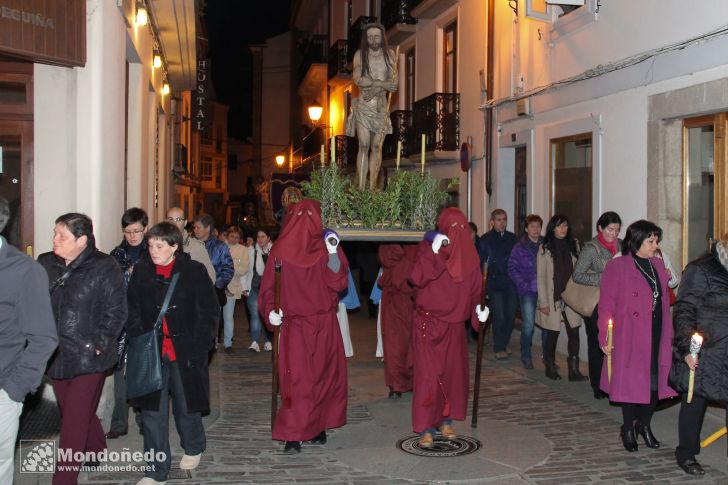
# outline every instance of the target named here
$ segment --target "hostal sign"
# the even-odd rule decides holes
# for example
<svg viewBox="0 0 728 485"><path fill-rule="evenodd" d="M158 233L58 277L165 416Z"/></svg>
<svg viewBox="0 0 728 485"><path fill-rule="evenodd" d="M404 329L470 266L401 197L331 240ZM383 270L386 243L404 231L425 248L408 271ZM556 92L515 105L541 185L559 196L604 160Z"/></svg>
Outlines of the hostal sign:
<svg viewBox="0 0 728 485"><path fill-rule="evenodd" d="M209 103L210 89L209 75L210 59L203 59L198 61L197 72L197 85L194 92L193 107L193 128L200 132L208 132L210 129L210 107Z"/></svg>

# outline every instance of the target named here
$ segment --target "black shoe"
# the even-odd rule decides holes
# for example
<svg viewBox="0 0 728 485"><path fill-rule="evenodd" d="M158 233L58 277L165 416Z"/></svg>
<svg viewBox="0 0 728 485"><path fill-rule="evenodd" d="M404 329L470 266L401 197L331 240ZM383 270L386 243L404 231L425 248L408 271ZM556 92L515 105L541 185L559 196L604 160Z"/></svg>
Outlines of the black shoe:
<svg viewBox="0 0 728 485"><path fill-rule="evenodd" d="M230 354L232 354L234 352L232 347L225 347L224 352L229 355Z"/></svg>
<svg viewBox="0 0 728 485"><path fill-rule="evenodd" d="M535 369L534 368L533 363L530 359L528 360L523 360L522 362L524 369L529 370Z"/></svg>
<svg viewBox="0 0 728 485"><path fill-rule="evenodd" d="M143 436L144 434L144 430L143 426L139 426L139 434Z"/></svg>
<svg viewBox="0 0 728 485"><path fill-rule="evenodd" d="M688 459L677 463L680 468L688 474L693 475L704 475L705 471L699 463L694 459Z"/></svg>
<svg viewBox="0 0 728 485"><path fill-rule="evenodd" d="M625 426L622 426L620 434L624 448L629 452L634 452L638 450L638 445L636 439L634 427L630 427L629 429L625 429Z"/></svg>
<svg viewBox="0 0 728 485"><path fill-rule="evenodd" d="M545 373L546 377L547 377L552 380L559 380L562 378L561 377L557 371L553 363L547 363L546 366Z"/></svg>
<svg viewBox="0 0 728 485"><path fill-rule="evenodd" d="M87 470L96 470L102 464L98 461L89 461L83 463L82 468L86 469Z"/></svg>
<svg viewBox="0 0 728 485"><path fill-rule="evenodd" d="M108 439L116 439L120 437L121 436L127 435L127 432L120 432L113 430L112 430L105 434L105 438Z"/></svg>
<svg viewBox="0 0 728 485"><path fill-rule="evenodd" d="M324 430L311 440L312 445L313 444L318 444L322 445L327 443L327 436L325 430Z"/></svg>
<svg viewBox="0 0 728 485"><path fill-rule="evenodd" d="M284 449L285 454L286 453L299 453L301 450L301 442L299 441L286 441Z"/></svg>
<svg viewBox="0 0 728 485"><path fill-rule="evenodd" d="M593 395L595 399L603 399L607 397L607 394L602 391L599 389L593 389Z"/></svg>
<svg viewBox="0 0 728 485"><path fill-rule="evenodd" d="M655 449L660 448L660 443L653 434L649 425L642 426L640 423L637 423L635 427L636 432L643 437L644 440L647 447Z"/></svg>
<svg viewBox="0 0 728 485"><path fill-rule="evenodd" d="M568 381L584 381L589 379L580 373L579 366L579 360L577 356L573 356L568 358L567 362L568 366Z"/></svg>
<svg viewBox="0 0 728 485"><path fill-rule="evenodd" d="M388 397L390 399L399 399L402 397L402 393L398 391L390 390Z"/></svg>

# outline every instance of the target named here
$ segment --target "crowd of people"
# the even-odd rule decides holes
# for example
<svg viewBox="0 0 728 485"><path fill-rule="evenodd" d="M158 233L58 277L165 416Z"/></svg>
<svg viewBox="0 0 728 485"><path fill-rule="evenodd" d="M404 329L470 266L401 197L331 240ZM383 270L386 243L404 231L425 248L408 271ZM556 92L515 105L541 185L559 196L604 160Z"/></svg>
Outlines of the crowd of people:
<svg viewBox="0 0 728 485"><path fill-rule="evenodd" d="M179 461L180 469L196 469L207 446L202 417L210 409L208 363L219 345L226 354L235 352L234 313L241 299L249 324L249 352L273 352L280 405L272 419L272 438L285 442L284 452L299 453L303 442L327 443L327 430L346 424L348 390L345 342L339 304L352 280L338 233L322 226L320 205L311 199L289 204L278 238L265 226L248 235L235 225L217 230L212 216L203 213L190 222L181 207L169 208L166 220L149 227L149 216L140 208L127 209L121 217L122 242L107 255L96 248L92 219L78 212L61 215L55 222L52 250L33 261L0 238L0 307L13 309L0 316L0 483L12 483L12 456L23 399L37 389L43 375L49 376L61 413L59 447L77 452L101 452L107 441L128 434L129 409L133 409L151 467L138 485L165 483L172 463L169 439L170 404L184 454ZM509 360L511 335L520 309L520 359L525 370L534 370L532 339L540 328L542 359L548 379L561 379L556 351L560 331L566 332L566 370L569 382L589 381L594 397L620 404L623 417L619 435L626 451L637 452L639 436L648 448L660 448L650 423L659 401L682 395L676 463L688 474L705 473L697 459L701 426L708 402L728 400L728 233L707 254L687 266L682 277L659 247L662 229L646 219L631 223L621 240L622 219L614 212L604 212L596 223L596 237L582 245L573 237L567 215L555 214L545 225L540 215L527 215L520 238L507 230L507 213L499 208L491 213L489 230L482 237L458 208L446 208L438 216L437 227L416 244L384 244L380 246L381 329L386 385L393 400L412 391L412 425L422 448L432 448L436 439L455 439L455 421L465 419L469 386L468 331L484 332L486 320L492 323L494 359ZM75 484L82 464L78 453L59 455L53 485ZM105 433L96 413L104 381L113 373L114 407L109 431ZM585 327L589 375L581 374L579 328ZM9 218L8 202L0 197L0 232ZM150 341L157 352L140 353L137 349ZM694 351L694 333L702 335L702 349Z"/></svg>

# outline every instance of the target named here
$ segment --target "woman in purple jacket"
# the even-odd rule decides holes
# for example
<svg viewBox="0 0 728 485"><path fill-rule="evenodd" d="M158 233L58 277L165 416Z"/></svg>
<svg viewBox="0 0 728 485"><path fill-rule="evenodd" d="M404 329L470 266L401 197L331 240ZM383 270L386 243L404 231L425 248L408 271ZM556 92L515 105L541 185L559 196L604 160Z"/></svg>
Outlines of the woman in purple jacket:
<svg viewBox="0 0 728 485"><path fill-rule="evenodd" d="M542 240L541 233L543 221L541 217L531 213L525 220L525 233L516 244L511 252L508 263L508 275L516 286L520 304L522 322L520 344L522 363L525 369L533 369L531 348L538 292L536 280L536 256Z"/></svg>
<svg viewBox="0 0 728 485"><path fill-rule="evenodd" d="M621 436L625 450L632 452L638 449L636 434L641 435L649 448L659 448L660 444L652 433L650 426L652 416L659 400L676 396L676 392L668 386L668 375L672 361L671 344L674 334L669 306L667 284L670 277L661 259L655 256L662 233L662 229L647 220L639 220L629 226L622 244L622 257L614 259L607 264L602 278L599 305L599 344L605 354L611 355L612 365L611 381L608 377L607 360L603 365L600 385L602 390L609 394L610 401L621 403L623 416ZM613 322L613 344L611 350L607 342L608 322Z"/></svg>

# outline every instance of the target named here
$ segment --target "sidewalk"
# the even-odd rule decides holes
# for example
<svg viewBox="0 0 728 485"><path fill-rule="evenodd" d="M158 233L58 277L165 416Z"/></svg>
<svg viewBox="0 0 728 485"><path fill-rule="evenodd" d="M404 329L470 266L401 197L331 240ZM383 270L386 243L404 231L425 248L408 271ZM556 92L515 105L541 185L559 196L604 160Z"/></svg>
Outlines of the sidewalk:
<svg viewBox="0 0 728 485"><path fill-rule="evenodd" d="M237 320L236 354L216 354L211 367L213 413L205 419L209 447L190 479L169 479L169 484L277 484L302 483L353 484L457 483L478 484L653 483L665 484L690 483L708 484L727 483L725 437L703 451L699 457L708 474L700 480L685 474L675 464L673 454L677 438L677 405L657 412L652 428L664 446L657 451L641 446L637 453L624 452L618 435L621 418L620 408L592 398L589 384L547 380L540 365L530 372L523 369L517 354L504 361L493 361L491 348L485 351L478 429L471 429L469 420L456 424L457 432L480 439L484 447L470 455L453 458L424 458L406 454L395 447L397 440L411 435L409 393L399 400L386 399L382 365L375 357L376 321L367 319L362 312L349 315L355 356L349 359L349 398L348 425L330 432L327 446L304 444L300 455L283 455L281 443L270 440L270 353L247 353L247 324L243 316ZM82 472L81 483L132 485L143 475L139 472L108 473ZM142 440L130 417L130 435L109 442L109 451L142 451ZM710 410L704 425L704 437L723 425L722 410ZM50 484L50 475L16 475L16 484ZM177 464L182 453L171 422L173 464ZM514 332L511 348L517 348L518 332ZM475 355L475 344L470 345L471 362ZM566 369L564 357L560 356L561 369Z"/></svg>

